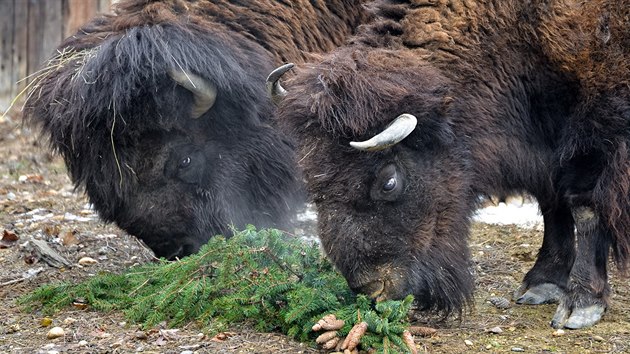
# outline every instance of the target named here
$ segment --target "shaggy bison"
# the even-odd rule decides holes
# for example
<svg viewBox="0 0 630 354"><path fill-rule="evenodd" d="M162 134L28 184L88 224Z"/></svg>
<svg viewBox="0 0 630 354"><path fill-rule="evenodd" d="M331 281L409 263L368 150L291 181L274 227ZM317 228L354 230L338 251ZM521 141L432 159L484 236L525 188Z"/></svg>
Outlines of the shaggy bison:
<svg viewBox="0 0 630 354"><path fill-rule="evenodd" d="M279 61L308 59L312 52L328 51L341 44L356 26L368 17L359 0L296 1L292 3L274 0L252 1L245 7L241 1L127 0L115 4L114 14L97 17L66 40L33 81L26 104L26 121L40 125L53 146L63 157L76 188L84 188L90 201L104 220L116 222L120 227L142 239L157 255L169 258L180 257L194 252L214 234L229 234L231 226L242 227L249 223L259 226L285 227L295 211L296 203L302 201L303 187L295 163L292 143L273 128L274 107L265 95L265 76Z"/></svg>
<svg viewBox="0 0 630 354"><path fill-rule="evenodd" d="M269 84L276 97L284 96L279 109L280 122L299 140L299 155L310 193L319 214L319 233L325 252L347 279L351 288L380 300L414 294L421 307L447 313L461 311L470 301L473 285L467 242L470 220L479 196L526 192L536 197L545 221L544 239L536 262L515 294L517 304L560 303L551 323L554 327L581 328L598 323L609 303L610 288L607 282L607 262L611 251L619 269L628 269L630 248L630 1L599 0L586 2L565 0L507 1L398 1L378 0L370 5L378 13L373 22L363 27L352 43L330 53L317 64L302 67L283 89L276 80L287 67L271 74Z"/></svg>

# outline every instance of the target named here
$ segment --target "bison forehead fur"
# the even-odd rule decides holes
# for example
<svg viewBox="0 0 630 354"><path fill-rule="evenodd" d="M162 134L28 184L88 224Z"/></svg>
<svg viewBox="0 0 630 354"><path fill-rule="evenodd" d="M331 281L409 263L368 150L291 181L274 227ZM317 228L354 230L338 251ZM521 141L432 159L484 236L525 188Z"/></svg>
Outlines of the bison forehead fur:
<svg viewBox="0 0 630 354"><path fill-rule="evenodd" d="M98 17L65 41L33 82L26 104L26 120L42 127L43 133L50 138L51 146L62 155L76 187L84 189L103 220L112 221L144 240L159 256L174 257L190 254L216 233L228 233L231 226L242 227L248 223L264 226L286 227L301 196L300 178L295 165L292 143L272 128L274 108L264 92L265 74L281 59L303 60L313 51L329 50L340 43L366 15L358 1L335 0L295 7L276 1L253 2L251 7L242 7L238 1L127 0L116 4L114 14ZM196 97L171 78L175 70L199 78L216 91L215 103L197 119L191 119ZM288 24L304 24L304 31L294 31Z"/></svg>
<svg viewBox="0 0 630 354"><path fill-rule="evenodd" d="M320 236L325 250L354 288L382 300L414 293L423 306L448 312L462 308L471 296L472 283L468 246L469 221L479 195L526 192L538 199L545 222L544 242L535 265L527 274L517 300L526 303L561 302L552 324L576 329L597 323L608 303L606 262L610 249L620 269L627 269L630 261L630 186L628 148L630 136L630 35L630 3L626 1L439 1L381 1L370 3L377 15L349 44L325 56L321 61L298 70L285 84L289 92L279 106L281 122L300 141L298 154L308 183L308 190L318 208ZM350 146L350 141L365 141L386 128L394 118L404 113L416 116L416 128L399 143L361 151Z"/></svg>

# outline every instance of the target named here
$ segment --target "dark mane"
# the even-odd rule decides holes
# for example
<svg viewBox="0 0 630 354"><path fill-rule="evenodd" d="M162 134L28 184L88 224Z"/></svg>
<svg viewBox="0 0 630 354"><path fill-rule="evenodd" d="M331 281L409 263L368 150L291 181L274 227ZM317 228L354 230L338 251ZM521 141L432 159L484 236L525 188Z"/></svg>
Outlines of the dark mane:
<svg viewBox="0 0 630 354"><path fill-rule="evenodd" d="M135 183L134 171L130 166L136 166L133 152L138 138L147 131L184 129L189 118L179 112L178 107L190 107L190 102L176 102L178 95L161 95L159 101L155 100L157 92L180 90L167 76L168 70L178 68L201 75L216 85L225 97L235 97L252 115L234 118L249 120L266 119L271 109L265 98L263 86L255 84L265 79L260 67L272 67L272 63L247 41L238 46L228 44L226 35L194 26L183 27L171 24L135 27L118 36L110 36L93 48L68 49L52 60L44 70L46 74L31 93L26 113L32 123L41 124L44 132L50 134L51 146L63 155L76 186L89 186L105 200L113 200L104 196L112 194L121 198L129 194ZM111 205L102 212L103 217L110 219L109 209L116 209L121 205ZM118 172L114 175L98 173L94 168ZM99 157L100 166L82 156ZM223 123L238 125L236 120ZM230 48L224 52L220 48Z"/></svg>
<svg viewBox="0 0 630 354"><path fill-rule="evenodd" d="M290 80L286 83L296 92L317 92L311 95L289 95L286 99L287 106L300 107L304 110L312 112L316 120L303 121L308 115L293 114L284 110L281 115L293 117L287 120L298 129L316 124L330 134L344 138L367 135L374 132L375 127L379 127L388 122L390 118L385 112L404 111L406 107L416 107L419 103L425 110L416 109L420 119L436 115L446 108L447 101L437 97L447 97L450 83L423 62L417 61L411 53L387 50L366 53L365 49L360 46L337 51L318 64L297 69L298 76L312 79L294 82ZM415 87L420 84L426 87L427 92L419 92ZM399 102L408 102L401 107Z"/></svg>

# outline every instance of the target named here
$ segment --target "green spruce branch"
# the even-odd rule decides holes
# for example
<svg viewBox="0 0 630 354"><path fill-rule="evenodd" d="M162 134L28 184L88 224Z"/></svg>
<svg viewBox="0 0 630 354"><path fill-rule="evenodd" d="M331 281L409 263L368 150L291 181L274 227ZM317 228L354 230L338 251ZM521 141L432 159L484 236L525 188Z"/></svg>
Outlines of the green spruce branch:
<svg viewBox="0 0 630 354"><path fill-rule="evenodd" d="M43 286L19 300L29 311L38 310L51 313L70 305L78 299L86 302L91 309L99 311L123 311L129 320L148 328L166 320L172 328L190 322L196 322L212 333L226 330L233 324L251 322L257 330L266 332L279 331L301 341L312 341L320 334L312 331L312 326L325 315L332 313L346 322L339 335L346 336L354 324L364 321L368 323L368 330L361 340L361 347L389 353L409 352L401 337L408 325L407 316L413 300L411 296L403 301L385 301L375 305L367 297L354 295L343 278L321 254L317 246L284 235L278 230L256 230L251 227L230 238L215 237L196 254L175 262L164 261L134 267L121 274L103 273L77 284L52 284Z"/></svg>

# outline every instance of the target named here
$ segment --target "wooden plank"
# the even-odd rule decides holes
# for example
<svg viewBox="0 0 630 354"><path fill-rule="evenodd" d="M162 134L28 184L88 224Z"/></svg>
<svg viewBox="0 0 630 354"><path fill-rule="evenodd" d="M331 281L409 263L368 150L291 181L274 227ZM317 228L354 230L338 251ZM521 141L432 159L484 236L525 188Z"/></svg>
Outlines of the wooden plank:
<svg viewBox="0 0 630 354"><path fill-rule="evenodd" d="M110 13L111 11L111 5L118 1L116 0L99 0L99 12L102 13Z"/></svg>
<svg viewBox="0 0 630 354"><path fill-rule="evenodd" d="M0 115L5 112L8 108L15 91L13 79L13 54L14 32L14 11L15 5L14 0L5 0L0 2Z"/></svg>
<svg viewBox="0 0 630 354"><path fill-rule="evenodd" d="M99 11L100 0L64 0L64 14L65 18L64 25L64 39L72 35L84 24L94 17Z"/></svg>
<svg viewBox="0 0 630 354"><path fill-rule="evenodd" d="M27 1L19 0L14 0L15 4L14 20L14 41L13 64L13 79L17 84L15 95L19 93L26 87L28 81L26 79L29 74L28 69L28 31L27 33L28 11L29 5Z"/></svg>
<svg viewBox="0 0 630 354"><path fill-rule="evenodd" d="M38 70L43 63L53 54L63 38L63 9L61 1L33 0L29 0L28 25L28 72L32 73Z"/></svg>
<svg viewBox="0 0 630 354"><path fill-rule="evenodd" d="M0 110L6 109L14 97L25 88L28 82L27 77L39 70L46 60L54 54L56 49L63 39L75 33L77 29L99 13L109 12L113 0L0 0Z"/></svg>

